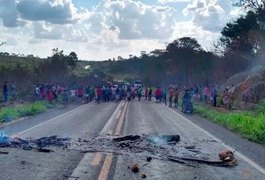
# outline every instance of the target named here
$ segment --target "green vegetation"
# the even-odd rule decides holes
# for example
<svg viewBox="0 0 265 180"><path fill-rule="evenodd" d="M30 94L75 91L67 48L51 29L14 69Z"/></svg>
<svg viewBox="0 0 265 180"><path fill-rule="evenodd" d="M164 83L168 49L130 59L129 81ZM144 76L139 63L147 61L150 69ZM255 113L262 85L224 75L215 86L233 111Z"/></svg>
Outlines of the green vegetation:
<svg viewBox="0 0 265 180"><path fill-rule="evenodd" d="M216 109L210 108L200 104L196 104L195 107L195 113L197 113L202 116L212 121L222 125L225 127L238 133L242 136L250 140L258 143L265 144L265 111L260 111L265 108L265 103L262 104L259 107L256 112L223 112L219 111Z"/></svg>
<svg viewBox="0 0 265 180"><path fill-rule="evenodd" d="M19 118L19 117L30 116L37 114L38 114L45 111L45 110L51 106L50 104L44 101L38 101L40 102L35 102L31 104L21 105L17 105L13 107L7 107L0 110L0 123L10 121Z"/></svg>

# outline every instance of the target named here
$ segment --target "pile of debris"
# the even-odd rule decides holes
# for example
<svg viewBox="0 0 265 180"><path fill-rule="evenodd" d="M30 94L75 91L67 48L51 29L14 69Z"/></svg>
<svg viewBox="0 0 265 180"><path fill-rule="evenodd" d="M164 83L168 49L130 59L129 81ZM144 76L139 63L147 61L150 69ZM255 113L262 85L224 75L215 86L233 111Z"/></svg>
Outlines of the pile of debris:
<svg viewBox="0 0 265 180"><path fill-rule="evenodd" d="M200 163L217 166L229 166L236 165L236 159L234 158L234 154L230 151L224 151L219 154L220 160L215 161L207 160L206 155L201 152L194 145L190 146L177 144L180 140L180 135L129 135L127 136L98 136L88 139L80 139L60 138L56 136L45 137L37 139L26 139L26 140L15 137L1 136L0 141L0 148L10 147L11 148L19 148L25 150L31 150L48 153L53 151L50 147L58 147L64 149L76 150L82 153L96 153L94 152L110 153L116 155L136 156L142 158L147 158L148 163L153 159L169 161L175 162L191 166L194 166L195 163L199 164ZM134 172L138 168L133 168L132 168Z"/></svg>
<svg viewBox="0 0 265 180"><path fill-rule="evenodd" d="M53 150L46 148L49 147L53 146L56 147L60 147L67 148L67 147L70 143L70 138L60 138L56 136L44 137L37 139L22 139L18 137L11 137L1 134L0 139L0 148L7 148L5 147L14 148L20 148L24 150L33 150L41 152L52 152Z"/></svg>

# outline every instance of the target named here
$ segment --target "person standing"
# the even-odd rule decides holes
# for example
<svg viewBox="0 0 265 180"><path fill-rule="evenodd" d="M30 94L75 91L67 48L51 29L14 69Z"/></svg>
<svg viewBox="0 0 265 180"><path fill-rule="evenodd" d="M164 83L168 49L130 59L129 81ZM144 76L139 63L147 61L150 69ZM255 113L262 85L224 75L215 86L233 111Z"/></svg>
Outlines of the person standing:
<svg viewBox="0 0 265 180"><path fill-rule="evenodd" d="M212 89L212 93L211 93L213 100L213 106L216 107L217 105L217 90L216 86L213 86Z"/></svg>
<svg viewBox="0 0 265 180"><path fill-rule="evenodd" d="M90 88L88 85L85 89L85 91L86 103L89 103L90 101Z"/></svg>
<svg viewBox="0 0 265 180"><path fill-rule="evenodd" d="M149 88L148 95L148 100L151 101L152 95L152 90L153 89Z"/></svg>
<svg viewBox="0 0 265 180"><path fill-rule="evenodd" d="M98 86L98 88L96 90L96 94L97 98L96 96L97 102L98 103L100 103L101 99L102 101L102 96L103 92L100 86Z"/></svg>
<svg viewBox="0 0 265 180"><path fill-rule="evenodd" d="M178 88L175 88L174 95L174 107L177 108L178 106L179 96L179 92Z"/></svg>
<svg viewBox="0 0 265 180"><path fill-rule="evenodd" d="M137 91L138 101L142 100L141 99L142 93L142 88L140 87L138 87Z"/></svg>
<svg viewBox="0 0 265 180"><path fill-rule="evenodd" d="M145 88L145 100L147 100L148 96L148 88Z"/></svg>
<svg viewBox="0 0 265 180"><path fill-rule="evenodd" d="M204 88L203 92L204 94L204 98L205 104L208 104L208 98L210 95L210 90L207 84Z"/></svg>
<svg viewBox="0 0 265 180"><path fill-rule="evenodd" d="M163 90L163 100L165 104L166 106L167 104L167 89L165 87Z"/></svg>
<svg viewBox="0 0 265 180"><path fill-rule="evenodd" d="M8 100L9 91L8 88L7 81L4 81L3 89L3 93L4 101L6 104Z"/></svg>
<svg viewBox="0 0 265 180"><path fill-rule="evenodd" d="M174 91L172 87L170 87L168 92L169 94L169 107L172 107L172 103L174 94Z"/></svg>

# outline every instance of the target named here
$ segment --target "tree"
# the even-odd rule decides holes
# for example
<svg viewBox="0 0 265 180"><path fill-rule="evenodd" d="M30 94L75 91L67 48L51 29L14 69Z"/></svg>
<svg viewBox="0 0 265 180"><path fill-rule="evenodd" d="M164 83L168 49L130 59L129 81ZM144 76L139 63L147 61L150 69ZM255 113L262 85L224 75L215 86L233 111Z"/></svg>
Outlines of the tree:
<svg viewBox="0 0 265 180"><path fill-rule="evenodd" d="M68 57L67 59L68 65L72 68L76 68L78 60L77 54L75 52L71 52Z"/></svg>
<svg viewBox="0 0 265 180"><path fill-rule="evenodd" d="M168 44L166 48L167 55L166 55L168 59L173 59L168 61L169 64L168 64L171 69L175 72L181 72L180 75L180 79L179 81L187 83L191 80L190 79L189 77L191 73L193 64L196 64L196 54L203 50L202 49L201 46L195 38L188 37L184 37L173 41L173 42Z"/></svg>
<svg viewBox="0 0 265 180"><path fill-rule="evenodd" d="M241 6L248 10L247 14L238 18L236 21L228 23L223 29L221 33L223 35L220 39L221 44L224 50L224 54L228 55L231 54L233 56L237 55L239 57L236 59L240 59L248 63L251 61L259 59L258 57L264 54L265 46L265 1L247 0L237 0L235 4L237 6Z"/></svg>
<svg viewBox="0 0 265 180"><path fill-rule="evenodd" d="M221 39L220 39L223 45L225 46L226 52L236 52L250 55L254 53L258 42L251 39L251 33L256 32L258 32L260 28L258 23L256 14L252 11L249 11L245 17L243 16L239 18L235 21L231 23L228 23L223 29L221 33L222 35Z"/></svg>
<svg viewBox="0 0 265 180"><path fill-rule="evenodd" d="M202 50L201 46L195 38L188 37L184 37L179 39L173 41L173 42L168 44L168 46L166 48L167 51L170 52L174 52L175 50L179 50L184 51L182 50L194 51L198 51Z"/></svg>
<svg viewBox="0 0 265 180"><path fill-rule="evenodd" d="M255 10L262 9L265 7L265 3L264 1L256 0L234 0L233 3L236 6L243 7L247 9Z"/></svg>

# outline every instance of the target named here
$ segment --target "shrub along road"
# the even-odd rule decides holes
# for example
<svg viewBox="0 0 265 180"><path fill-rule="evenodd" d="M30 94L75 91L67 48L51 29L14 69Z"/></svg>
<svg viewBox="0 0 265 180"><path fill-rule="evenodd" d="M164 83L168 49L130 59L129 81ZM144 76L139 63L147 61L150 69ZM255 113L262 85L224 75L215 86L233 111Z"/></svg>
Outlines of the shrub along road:
<svg viewBox="0 0 265 180"><path fill-rule="evenodd" d="M63 114L50 117L43 121L39 121L37 116L29 121L27 120L12 124L4 129L12 135L16 134L22 138L26 138L30 137L37 138L45 136L57 135L63 137L88 139L99 135L104 136L108 135L115 136L137 134L176 134L180 135L180 141L175 145L156 145L157 151L152 152L146 146L144 153L138 149L138 153L126 153L126 148L119 151L127 155L118 155L118 153L103 153L110 149L110 147L102 145L102 152L85 154L75 150L55 148L53 153L44 153L6 148L0 150L9 152L9 154L0 154L0 175L5 179L98 179L102 180L107 179L140 179L146 175L148 179L258 179L264 179L265 175L264 164L258 164L240 153L240 149L237 149L235 156L238 160L238 166L225 168L200 164L184 164L161 160L166 153L175 151L178 156L193 157L203 159L218 160L218 154L222 149L230 148L220 140L216 138L207 131L202 129L193 123L181 114L160 104L145 101L139 102L134 100L133 102L109 103L104 103L98 104L92 103L84 105ZM133 173L127 166L135 163L139 164L140 173ZM149 156L150 154L154 157L150 163L146 163L146 155ZM129 146L125 142L122 146ZM28 124L23 126L21 123ZM34 120L38 122L34 124Z"/></svg>

